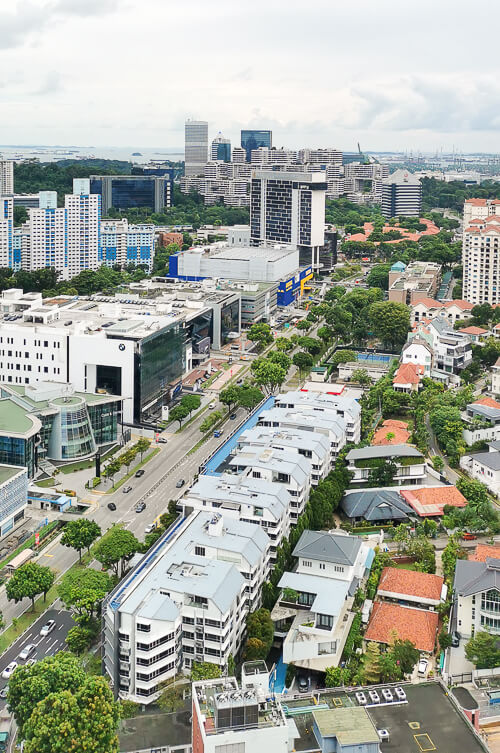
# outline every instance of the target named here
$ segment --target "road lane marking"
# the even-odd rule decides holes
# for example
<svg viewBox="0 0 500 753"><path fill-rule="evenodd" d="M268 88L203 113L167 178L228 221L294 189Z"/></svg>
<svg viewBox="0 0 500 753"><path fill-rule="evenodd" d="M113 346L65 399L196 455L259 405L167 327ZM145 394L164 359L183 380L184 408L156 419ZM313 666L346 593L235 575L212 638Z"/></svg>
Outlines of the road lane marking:
<svg viewBox="0 0 500 753"><path fill-rule="evenodd" d="M56 629L59 630L60 630L64 628L64 624L62 624Z"/></svg>

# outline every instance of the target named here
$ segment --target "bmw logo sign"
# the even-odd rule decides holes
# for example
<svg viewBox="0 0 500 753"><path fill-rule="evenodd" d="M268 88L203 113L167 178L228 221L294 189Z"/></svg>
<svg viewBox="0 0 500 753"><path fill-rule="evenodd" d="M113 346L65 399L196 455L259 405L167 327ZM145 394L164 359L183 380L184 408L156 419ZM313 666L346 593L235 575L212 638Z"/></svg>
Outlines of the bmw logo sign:
<svg viewBox="0 0 500 753"><path fill-rule="evenodd" d="M125 344L121 343L120 345L119 343L119 349L120 351L124 351L125 349Z"/></svg>

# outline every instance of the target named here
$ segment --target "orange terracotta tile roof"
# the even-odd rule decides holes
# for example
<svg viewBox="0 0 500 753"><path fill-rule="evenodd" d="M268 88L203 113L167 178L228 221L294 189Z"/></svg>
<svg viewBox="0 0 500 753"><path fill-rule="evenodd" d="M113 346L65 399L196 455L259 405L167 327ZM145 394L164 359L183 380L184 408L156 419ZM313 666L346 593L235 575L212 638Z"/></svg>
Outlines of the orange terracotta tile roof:
<svg viewBox="0 0 500 753"><path fill-rule="evenodd" d="M435 516L441 516L446 505L457 507L465 507L467 504L467 500L455 486L443 486L439 487L423 488L411 490L402 490L400 493L404 499L415 511L420 517Z"/></svg>
<svg viewBox="0 0 500 753"><path fill-rule="evenodd" d="M500 409L500 402L498 402L492 398L488 397L484 397L471 403L477 405L482 405L488 407L498 409Z"/></svg>
<svg viewBox="0 0 500 753"><path fill-rule="evenodd" d="M406 363L400 365L393 378L393 384L419 384L424 373L424 367L420 365L412 363Z"/></svg>
<svg viewBox="0 0 500 753"><path fill-rule="evenodd" d="M486 206L486 199L480 198L470 198L465 200L465 203L468 204L475 206Z"/></svg>
<svg viewBox="0 0 500 753"><path fill-rule="evenodd" d="M403 421L394 419L387 419L383 422L382 426L392 429L396 428L403 429L408 429L408 422Z"/></svg>
<svg viewBox="0 0 500 753"><path fill-rule="evenodd" d="M484 223L484 219L474 219L470 221L471 226L473 224L482 224Z"/></svg>
<svg viewBox="0 0 500 753"><path fill-rule="evenodd" d="M465 229L466 234L467 233L475 233L479 234L480 233L480 229L475 227L469 227Z"/></svg>
<svg viewBox="0 0 500 753"><path fill-rule="evenodd" d="M376 430L371 444L374 445L385 445L383 446L402 444L406 444L410 436L410 432L408 429L408 424L404 422L395 420L387 420ZM395 434L393 438L388 440L386 435L389 433Z"/></svg>
<svg viewBox="0 0 500 753"><path fill-rule="evenodd" d="M382 572L378 588L378 592L382 591L388 594L398 594L412 596L416 599L421 599L423 598L439 602L441 598L442 588L444 582L444 578L437 575L396 568L397 567L385 567Z"/></svg>
<svg viewBox="0 0 500 753"><path fill-rule="evenodd" d="M434 649L439 617L437 612L412 608L384 602L375 602L365 635L366 640L387 644L391 642L396 631L398 639L405 640L410 640L418 650L431 653Z"/></svg>
<svg viewBox="0 0 500 753"><path fill-rule="evenodd" d="M488 332L488 330L480 327L474 326L467 326L469 327L460 328L459 332L460 331L467 334L475 335L479 335L484 334Z"/></svg>
<svg viewBox="0 0 500 753"><path fill-rule="evenodd" d="M500 228L490 224L488 224L482 231L483 234L486 235L491 233L495 233L496 234L500 233Z"/></svg>
<svg viewBox="0 0 500 753"><path fill-rule="evenodd" d="M436 300L429 298L424 297L418 300L411 304L412 308L414 308L419 305L423 305L427 308L439 308L442 304Z"/></svg>
<svg viewBox="0 0 500 753"><path fill-rule="evenodd" d="M468 559L475 561L485 562L487 558L500 559L500 545L477 544L475 551L469 555Z"/></svg>
<svg viewBox="0 0 500 753"><path fill-rule="evenodd" d="M463 310L471 310L474 306L470 303L462 299L456 299L458 300L447 301L442 304L443 307L448 308L455 305L459 308Z"/></svg>

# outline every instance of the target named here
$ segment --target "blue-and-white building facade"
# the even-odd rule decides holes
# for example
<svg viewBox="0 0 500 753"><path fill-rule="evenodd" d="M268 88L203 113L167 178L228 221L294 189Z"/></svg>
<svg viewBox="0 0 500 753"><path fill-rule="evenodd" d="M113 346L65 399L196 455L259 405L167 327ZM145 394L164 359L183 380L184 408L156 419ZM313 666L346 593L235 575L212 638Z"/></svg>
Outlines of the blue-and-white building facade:
<svg viewBox="0 0 500 753"><path fill-rule="evenodd" d="M2 464L0 467L0 537L9 532L18 523L24 518L24 512L27 504L28 482L28 473L27 468Z"/></svg>

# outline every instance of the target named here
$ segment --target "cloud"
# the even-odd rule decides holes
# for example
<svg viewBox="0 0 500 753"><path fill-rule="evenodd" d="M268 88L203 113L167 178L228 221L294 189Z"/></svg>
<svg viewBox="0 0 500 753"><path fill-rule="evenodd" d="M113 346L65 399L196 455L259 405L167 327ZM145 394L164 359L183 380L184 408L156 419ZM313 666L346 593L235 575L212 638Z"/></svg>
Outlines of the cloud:
<svg viewBox="0 0 500 753"><path fill-rule="evenodd" d="M47 73L39 87L32 92L33 95L51 95L64 90L63 79L61 75L58 71L52 70Z"/></svg>
<svg viewBox="0 0 500 753"><path fill-rule="evenodd" d="M92 17L105 14L110 13L118 9L118 0L57 0L52 5L52 12L61 15L74 15L84 17ZM122 0L121 5L122 9L124 4Z"/></svg>

